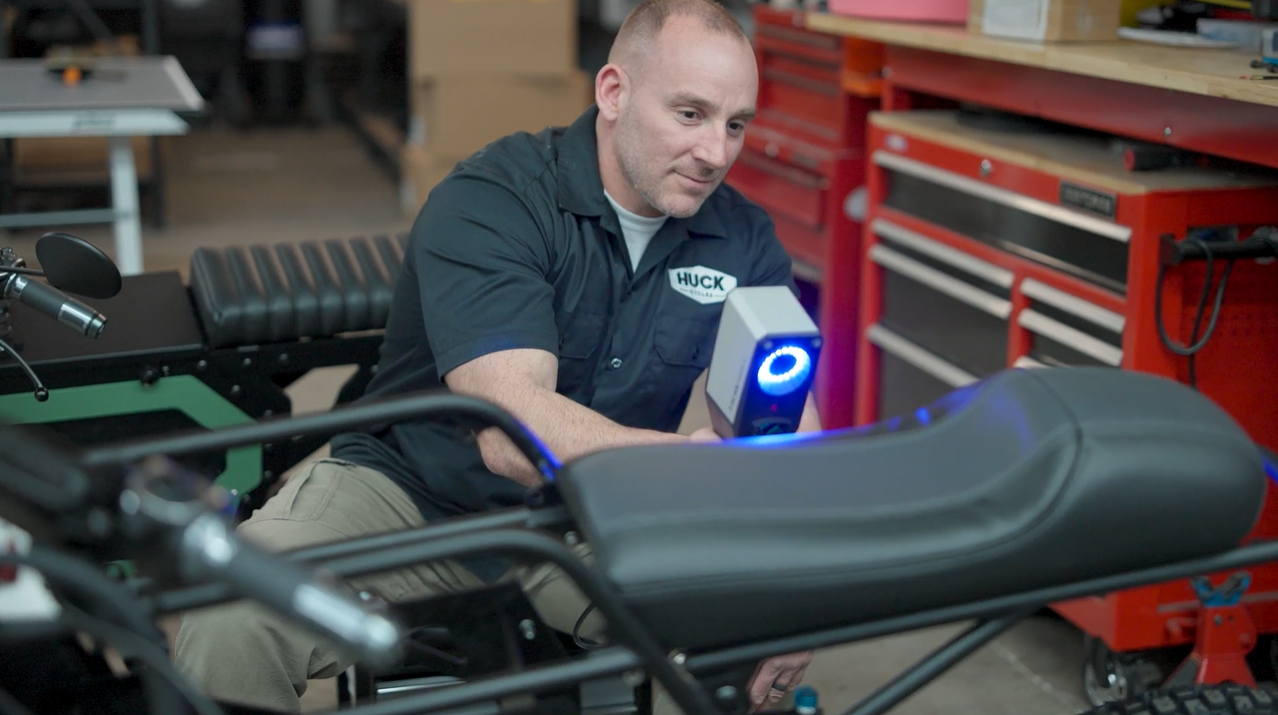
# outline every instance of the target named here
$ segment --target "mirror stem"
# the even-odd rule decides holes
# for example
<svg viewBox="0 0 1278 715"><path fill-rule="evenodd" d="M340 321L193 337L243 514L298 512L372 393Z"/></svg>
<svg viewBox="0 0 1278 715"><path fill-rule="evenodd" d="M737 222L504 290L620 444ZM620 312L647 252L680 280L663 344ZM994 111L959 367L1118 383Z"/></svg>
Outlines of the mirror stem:
<svg viewBox="0 0 1278 715"><path fill-rule="evenodd" d="M23 267L9 266L7 267L0 268L0 274L9 273L35 276L42 277L46 274L41 270Z"/></svg>

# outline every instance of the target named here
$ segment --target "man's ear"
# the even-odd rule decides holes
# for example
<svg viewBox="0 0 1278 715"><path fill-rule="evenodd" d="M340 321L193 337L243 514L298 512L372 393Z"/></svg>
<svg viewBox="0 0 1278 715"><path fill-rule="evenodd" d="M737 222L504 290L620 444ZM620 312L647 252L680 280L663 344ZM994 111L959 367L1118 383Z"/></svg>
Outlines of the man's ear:
<svg viewBox="0 0 1278 715"><path fill-rule="evenodd" d="M624 70L618 66L610 63L606 65L600 70L595 79L595 99L601 116L608 121L616 121L620 110L624 92L628 89L629 79Z"/></svg>

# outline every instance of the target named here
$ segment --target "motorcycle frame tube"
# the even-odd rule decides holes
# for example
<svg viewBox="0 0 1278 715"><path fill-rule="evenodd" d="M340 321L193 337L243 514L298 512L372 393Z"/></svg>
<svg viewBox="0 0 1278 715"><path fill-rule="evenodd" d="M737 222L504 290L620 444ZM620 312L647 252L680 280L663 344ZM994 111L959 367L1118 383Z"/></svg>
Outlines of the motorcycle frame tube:
<svg viewBox="0 0 1278 715"><path fill-rule="evenodd" d="M351 577L435 560L500 553L556 563L592 599L616 633L617 645L591 652L586 659L532 668L514 674L491 676L441 690L351 709L351 715L405 715L461 706L523 692L542 691L644 668L675 695L672 679L681 690L690 686L602 578L557 540L535 531L504 526L486 530L477 520L468 528L457 528L452 535L440 537L431 534L439 525L400 534L401 544L382 551L364 550L373 537L347 542L341 557L313 563L338 577ZM933 653L848 711L847 715L881 715L1023 618L1046 604L1181 578L1239 568L1278 560L1278 539L1254 543L1220 555L916 613L688 656L682 670L691 675L720 671L785 653L818 649L973 619L981 622ZM698 687L693 707L679 703L691 715L719 714ZM531 509L512 509L510 519L527 517Z"/></svg>
<svg viewBox="0 0 1278 715"><path fill-rule="evenodd" d="M1225 554L896 617L720 650L688 658L677 668L609 584L556 539L529 526L536 509L527 507L458 520L409 532L377 536L299 552L311 558L322 557L313 564L341 578L374 573L425 562L489 554L501 554L559 565L603 614L619 645L564 663L495 676L417 696L353 708L357 715L392 715L429 712L515 694L564 686L644 667L688 715L714 715L718 712L691 674L753 663L778 654L816 649L970 619L986 619L925 658L848 711L848 715L881 715L1037 608L1045 604L1278 560L1278 540L1253 543ZM88 452L81 459L86 468L120 466L158 453L171 455L214 450L320 432L333 433L353 427L440 414L467 417L501 429L552 482L559 463L514 417L488 402L447 394L428 394L384 400L313 415L209 432L131 442ZM553 507L541 526L571 522L561 507Z"/></svg>
<svg viewBox="0 0 1278 715"><path fill-rule="evenodd" d="M978 622L927 655L845 711L842 715L883 715L957 664L1039 609L1029 608Z"/></svg>
<svg viewBox="0 0 1278 715"><path fill-rule="evenodd" d="M425 527L383 533L351 540L333 542L277 553L282 557L318 568L327 568L327 562L337 559L348 558L385 549L398 548L457 535L489 529L524 527L533 529L552 528L558 525L571 525L572 520L564 506L537 508L517 507L469 516L457 517ZM152 600L153 612L162 615L215 605L238 597L228 584L217 582L158 593Z"/></svg>
<svg viewBox="0 0 1278 715"><path fill-rule="evenodd" d="M340 577L380 572L406 565L489 554L497 554L557 565L577 585L607 622L610 635L636 655L640 665L656 680L662 684L684 713L691 715L716 715L717 711L705 691L664 655L656 641L623 603L619 594L559 540L535 530L506 528L479 531L336 559L325 563L322 568Z"/></svg>
<svg viewBox="0 0 1278 715"><path fill-rule="evenodd" d="M553 481L560 465L554 455L514 416L487 401L445 392L432 392L383 399L336 408L330 411L297 417L284 417L212 431L189 431L161 437L132 440L87 450L80 455L80 464L87 469L121 467L155 455L175 456L226 450L247 445L274 442L304 435L335 434L348 430L433 416L468 419L500 429L547 480Z"/></svg>

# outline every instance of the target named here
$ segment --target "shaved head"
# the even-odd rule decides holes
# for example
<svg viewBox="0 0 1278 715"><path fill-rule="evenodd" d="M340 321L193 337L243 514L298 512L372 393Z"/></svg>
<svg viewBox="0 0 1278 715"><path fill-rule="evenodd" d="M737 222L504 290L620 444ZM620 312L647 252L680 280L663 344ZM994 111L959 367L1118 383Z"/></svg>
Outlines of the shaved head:
<svg viewBox="0 0 1278 715"><path fill-rule="evenodd" d="M720 185L743 146L745 127L755 114L758 85L757 65L752 44L736 19L713 0L643 0L624 22L613 45L609 63L596 75L596 132L601 179L608 196L631 212L646 216L691 217Z"/></svg>
<svg viewBox="0 0 1278 715"><path fill-rule="evenodd" d="M682 18L694 22L704 30L734 38L749 46L750 40L738 21L723 7L713 0L643 0L628 16L620 28L611 48L608 61L625 68L633 75L639 74L646 58L651 56L661 31L671 18Z"/></svg>

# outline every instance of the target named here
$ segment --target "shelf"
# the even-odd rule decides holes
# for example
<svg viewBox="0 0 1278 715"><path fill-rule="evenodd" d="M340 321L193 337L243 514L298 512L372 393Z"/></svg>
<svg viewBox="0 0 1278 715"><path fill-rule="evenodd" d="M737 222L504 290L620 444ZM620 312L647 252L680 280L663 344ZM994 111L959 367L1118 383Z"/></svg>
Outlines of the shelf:
<svg viewBox="0 0 1278 715"><path fill-rule="evenodd" d="M806 17L806 28L816 31L881 42L887 44L946 53L1043 69L1267 106L1278 107L1278 83L1239 79L1256 72L1248 66L1255 54L1234 50L1174 47L1130 41L1043 44L999 39L969 34L965 27L865 20L826 13L809 13Z"/></svg>

